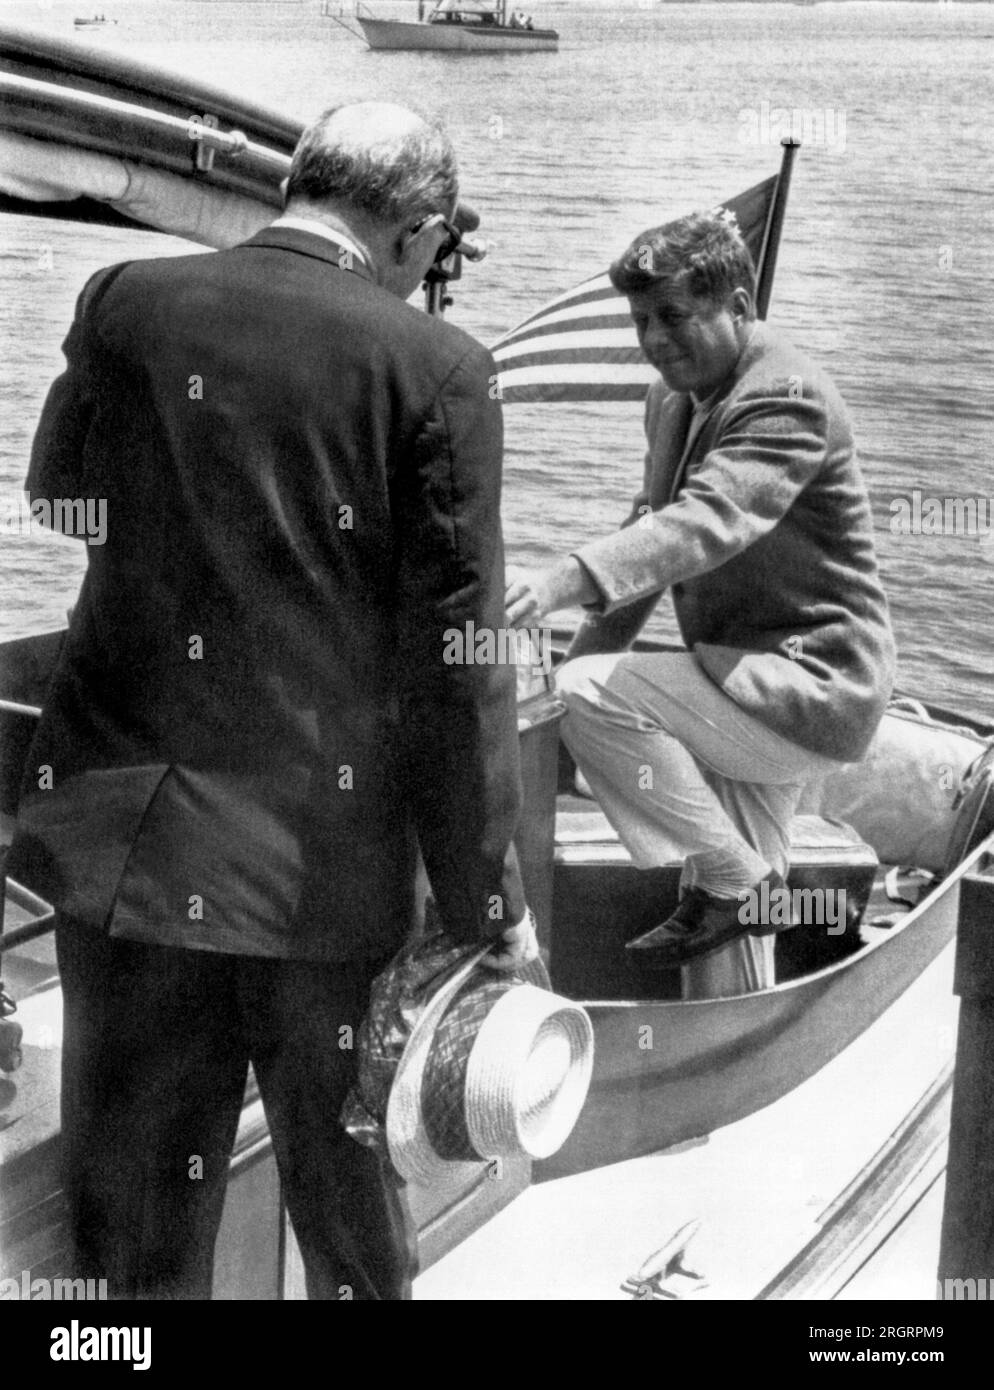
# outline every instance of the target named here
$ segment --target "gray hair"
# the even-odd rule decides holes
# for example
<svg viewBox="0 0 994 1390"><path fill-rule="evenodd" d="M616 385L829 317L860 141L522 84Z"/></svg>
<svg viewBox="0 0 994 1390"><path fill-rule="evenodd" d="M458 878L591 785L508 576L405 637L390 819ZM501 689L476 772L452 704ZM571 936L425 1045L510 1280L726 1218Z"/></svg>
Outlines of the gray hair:
<svg viewBox="0 0 994 1390"><path fill-rule="evenodd" d="M388 103L364 102L330 108L305 130L294 152L286 195L287 206L297 198L311 203L344 202L382 223L417 220L437 212L453 215L458 193L456 159L451 143L441 126L404 107Z"/></svg>

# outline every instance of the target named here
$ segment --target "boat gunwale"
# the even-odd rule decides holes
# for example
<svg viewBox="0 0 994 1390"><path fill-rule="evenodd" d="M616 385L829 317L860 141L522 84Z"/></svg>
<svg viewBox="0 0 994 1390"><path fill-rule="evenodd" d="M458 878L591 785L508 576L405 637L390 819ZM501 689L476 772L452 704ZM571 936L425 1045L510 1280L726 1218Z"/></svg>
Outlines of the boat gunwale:
<svg viewBox="0 0 994 1390"><path fill-rule="evenodd" d="M0 60L45 67L51 76L77 77L137 93L144 97L177 104L210 107L219 118L252 125L257 134L264 133L281 144L292 150L305 124L274 108L241 99L213 83L185 77L174 70L102 48L87 49L74 39L64 39L47 31L0 22ZM52 80L52 86L69 85Z"/></svg>
<svg viewBox="0 0 994 1390"><path fill-rule="evenodd" d="M479 33L488 35L513 36L515 40L532 38L553 39L559 40L559 32L550 28L535 28L529 29L513 27L507 24L486 24L474 22L464 25L450 24L440 19L420 21L356 15L357 20L362 26L368 23L378 26L413 28L421 30L428 29L457 30L475 35Z"/></svg>
<svg viewBox="0 0 994 1390"><path fill-rule="evenodd" d="M824 979L847 972L872 954L899 939L908 927L916 924L950 888L956 887L977 860L986 854L994 865L994 831L964 857L954 870L931 885L920 901L891 928L875 940L866 942L853 954L819 969L757 991L709 999L679 1000L666 999L652 1000L617 1000L581 999L584 1007L602 1009L650 1008L661 1011L694 1008L712 1009L733 1001L745 1002L786 994Z"/></svg>
<svg viewBox="0 0 994 1390"><path fill-rule="evenodd" d="M246 138L246 144L233 150L232 133L203 125L194 136L190 117L181 117L166 111L153 110L106 94L65 87L42 80L0 71L0 90L5 100L18 99L18 109L8 113L5 129L47 144L63 145L145 162L140 145L130 152L125 149L116 129L100 130L69 124L53 136L37 133L39 121L50 131L53 119L84 122L115 121L138 130L156 129L165 142L174 141L187 160L179 156L179 169L185 172L193 143L200 143L217 153L237 160L232 172L246 171L251 179L273 178L274 183L289 173L290 155Z"/></svg>

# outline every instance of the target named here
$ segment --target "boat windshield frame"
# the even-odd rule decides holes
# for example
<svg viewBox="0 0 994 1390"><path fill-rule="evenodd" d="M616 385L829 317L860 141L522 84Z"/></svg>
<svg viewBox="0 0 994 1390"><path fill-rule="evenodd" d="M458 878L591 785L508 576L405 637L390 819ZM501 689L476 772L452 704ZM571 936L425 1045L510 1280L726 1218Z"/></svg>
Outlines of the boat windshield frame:
<svg viewBox="0 0 994 1390"><path fill-rule="evenodd" d="M452 22L466 22L483 24L489 21L501 27L506 23L505 7L501 0L495 0L492 4L475 8L464 8L460 6L447 7L444 0L440 0L426 17L429 24L442 24Z"/></svg>

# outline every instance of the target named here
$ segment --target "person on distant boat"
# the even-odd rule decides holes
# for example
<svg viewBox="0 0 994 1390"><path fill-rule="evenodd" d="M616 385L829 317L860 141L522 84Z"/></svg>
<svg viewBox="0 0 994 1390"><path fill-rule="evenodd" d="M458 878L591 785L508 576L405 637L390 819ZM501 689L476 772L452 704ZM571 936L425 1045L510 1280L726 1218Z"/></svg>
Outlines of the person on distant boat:
<svg viewBox="0 0 994 1390"><path fill-rule="evenodd" d="M649 868L684 859L682 900L672 916L629 944L633 960L650 971L683 965L685 997L729 995L773 983L772 939L747 937L753 917L742 911L747 891L782 885L788 866L790 822L806 782L862 756L887 705L896 653L874 552L870 504L857 463L848 411L832 382L782 335L756 319L753 262L732 218L720 215L695 215L638 236L610 269L611 282L627 298L643 353L660 374L647 395L645 480L621 531L584 545L546 571L510 573L507 599L510 621L528 627L542 614L579 603L589 610L558 677L567 712L562 735L637 867ZM663 591L670 591L686 650L655 654L625 653Z"/></svg>
<svg viewBox="0 0 994 1390"><path fill-rule="evenodd" d="M31 754L10 869L54 904L65 1013L62 1148L74 1277L107 1278L112 1298L206 1298L249 1063L253 1065L312 1299L398 1299L410 1296L415 1250L398 1189L374 1153L347 1136L337 1120L355 1073L353 1042L374 978L416 927L416 864L419 845L442 925L455 940L492 947L486 962L505 971L538 952L511 840L521 804L514 667L446 662L452 630L498 630L505 619L500 513L502 423L492 356L468 334L403 302L460 237L455 156L445 132L400 106L364 102L328 111L303 134L292 160L284 215L240 246L213 254L134 261L103 270L84 287L65 347L68 368L52 387L38 428L27 485L33 498L106 498L107 542L95 548Z"/></svg>

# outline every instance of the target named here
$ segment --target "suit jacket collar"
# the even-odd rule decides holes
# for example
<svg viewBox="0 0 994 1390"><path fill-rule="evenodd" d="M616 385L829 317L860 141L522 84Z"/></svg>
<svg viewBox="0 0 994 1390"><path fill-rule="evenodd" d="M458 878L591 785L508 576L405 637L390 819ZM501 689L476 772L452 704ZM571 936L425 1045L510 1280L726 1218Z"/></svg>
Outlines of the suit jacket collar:
<svg viewBox="0 0 994 1390"><path fill-rule="evenodd" d="M769 347L769 330L765 322L757 320L751 337L740 356L735 368L728 378L727 387L723 387L717 399L725 398L731 391L753 367L761 357L765 355Z"/></svg>
<svg viewBox="0 0 994 1390"><path fill-rule="evenodd" d="M762 355L767 347L768 337L768 330L762 321L757 320L750 338L733 367L724 380L707 399L707 415L711 414L718 405L722 403Z"/></svg>
<svg viewBox="0 0 994 1390"><path fill-rule="evenodd" d="M260 246L277 248L312 257L326 262L338 270L347 268L352 273L372 282L373 276L368 266L353 255L343 264L341 257L348 252L346 248L330 238L292 227L280 227L271 225L261 230L245 242L241 243L242 248Z"/></svg>

